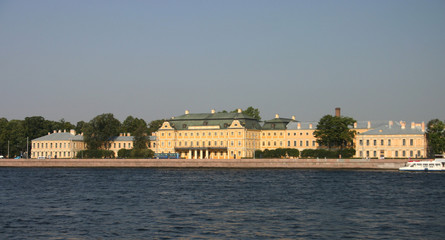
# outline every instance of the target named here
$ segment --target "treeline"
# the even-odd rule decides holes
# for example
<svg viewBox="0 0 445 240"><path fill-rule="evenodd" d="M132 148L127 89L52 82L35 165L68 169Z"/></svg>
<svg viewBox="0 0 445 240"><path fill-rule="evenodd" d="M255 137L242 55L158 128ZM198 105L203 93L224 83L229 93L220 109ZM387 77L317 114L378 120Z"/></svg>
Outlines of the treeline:
<svg viewBox="0 0 445 240"><path fill-rule="evenodd" d="M338 150L318 149L306 149L300 152L298 149L282 148L277 148L279 149L269 150L267 149L263 151L259 150L255 150L255 157L258 158L300 158L298 157L305 158L352 158L355 154L355 150L351 148Z"/></svg>
<svg viewBox="0 0 445 240"><path fill-rule="evenodd" d="M9 121L5 118L0 118L0 155L7 157L9 145L9 157L21 156L25 157L27 152L31 152L31 140L44 136L55 130L68 130L73 129L78 133L84 133L84 137L88 150L98 150L102 148L108 149L111 138L119 135L119 133L129 133L135 138L134 145L134 149L146 149L149 143L149 136L161 126L164 120L157 120L146 123L143 119L135 118L129 115L122 123L110 113L106 113L97 116L88 122L80 121L75 125L62 119L58 121L47 120L43 117L39 116L27 117L23 120L11 120ZM83 152L83 154L97 155L100 151L93 152L89 153ZM108 156L105 152L102 157ZM29 139L29 144L26 143Z"/></svg>

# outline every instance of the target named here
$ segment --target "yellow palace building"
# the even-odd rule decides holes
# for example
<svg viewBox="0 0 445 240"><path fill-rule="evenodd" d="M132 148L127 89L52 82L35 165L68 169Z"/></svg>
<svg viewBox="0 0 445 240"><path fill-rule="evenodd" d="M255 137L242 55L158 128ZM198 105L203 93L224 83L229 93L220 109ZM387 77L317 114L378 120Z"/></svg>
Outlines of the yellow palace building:
<svg viewBox="0 0 445 240"><path fill-rule="evenodd" d="M280 148L291 148L300 150L320 148L314 135L318 122L298 122L293 115L291 118L282 118L277 114L274 119L262 122L244 114L239 108L238 113L217 113L213 110L209 113L192 114L188 111L183 115L172 118L164 122L160 129L155 134L155 142L151 142L151 148L156 154L169 153L178 153L180 158L193 159L230 159L253 158L255 150L270 150ZM357 134L354 143L356 151L355 157L360 158L425 158L427 148L424 123L411 123L408 127L406 122L384 121L357 121L352 128ZM340 110L336 108L336 116L340 116Z"/></svg>

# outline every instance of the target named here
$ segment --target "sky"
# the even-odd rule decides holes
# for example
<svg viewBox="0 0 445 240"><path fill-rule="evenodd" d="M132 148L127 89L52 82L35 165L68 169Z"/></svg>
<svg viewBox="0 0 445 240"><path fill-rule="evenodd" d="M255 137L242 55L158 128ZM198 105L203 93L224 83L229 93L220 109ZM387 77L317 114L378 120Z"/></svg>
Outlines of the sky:
<svg viewBox="0 0 445 240"><path fill-rule="evenodd" d="M256 0L120 1L0 0L0 116L9 120L35 116L57 121L63 119L72 123L87 121L102 113L111 113L122 122L129 115L149 121L182 115L186 109L193 113L240 109L252 106L259 109L263 120L273 119L277 113L282 117L294 116L301 121L317 121L326 114L334 114L335 107L340 107L343 115L359 120L383 120L428 121L435 118L445 119L445 1L439 0L313 1L286 0L270 1Z"/></svg>

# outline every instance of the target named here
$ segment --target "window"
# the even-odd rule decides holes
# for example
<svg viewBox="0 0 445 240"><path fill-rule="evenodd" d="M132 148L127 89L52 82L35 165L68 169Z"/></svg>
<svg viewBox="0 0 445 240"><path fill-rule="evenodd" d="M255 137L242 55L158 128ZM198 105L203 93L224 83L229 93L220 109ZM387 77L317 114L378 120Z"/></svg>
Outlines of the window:
<svg viewBox="0 0 445 240"><path fill-rule="evenodd" d="M313 141L312 143L312 147L313 145L315 148L316 144L316 141Z"/></svg>
<svg viewBox="0 0 445 240"><path fill-rule="evenodd" d="M359 140L359 145L362 146L363 146L363 140Z"/></svg>
<svg viewBox="0 0 445 240"><path fill-rule="evenodd" d="M410 139L410 146L413 146L413 139Z"/></svg>
<svg viewBox="0 0 445 240"><path fill-rule="evenodd" d="M398 157L398 151L395 151L395 157Z"/></svg>
<svg viewBox="0 0 445 240"><path fill-rule="evenodd" d="M296 148L297 144L297 141L294 141L294 145Z"/></svg>
<svg viewBox="0 0 445 240"><path fill-rule="evenodd" d="M126 148L126 143L123 143L123 148ZM170 141L169 144L170 146Z"/></svg>
<svg viewBox="0 0 445 240"><path fill-rule="evenodd" d="M291 146L291 142L289 140L288 142L288 146L290 147Z"/></svg>
<svg viewBox="0 0 445 240"><path fill-rule="evenodd" d="M410 157L413 157L413 151L410 151Z"/></svg>
<svg viewBox="0 0 445 240"><path fill-rule="evenodd" d="M406 156L406 152L404 151L402 151L402 156L405 157Z"/></svg>
<svg viewBox="0 0 445 240"><path fill-rule="evenodd" d="M389 139L388 142L388 146L391 146L391 139Z"/></svg>
<svg viewBox="0 0 445 240"><path fill-rule="evenodd" d="M306 146L309 146L309 141L306 141Z"/></svg>
<svg viewBox="0 0 445 240"><path fill-rule="evenodd" d="M403 139L402 141L402 145L405 146L406 144L406 139Z"/></svg>
<svg viewBox="0 0 445 240"><path fill-rule="evenodd" d="M184 129L188 127L186 126L188 125L184 124L182 126Z"/></svg>
<svg viewBox="0 0 445 240"><path fill-rule="evenodd" d="M382 147L384 144L384 140L382 138L381 143Z"/></svg>
<svg viewBox="0 0 445 240"><path fill-rule="evenodd" d="M366 145L369 146L369 140L366 140Z"/></svg>
<svg viewBox="0 0 445 240"><path fill-rule="evenodd" d="M304 146L303 145L303 141L300 141L300 147Z"/></svg>
<svg viewBox="0 0 445 240"><path fill-rule="evenodd" d="M375 147L377 144L377 140L374 140L373 142Z"/></svg>
<svg viewBox="0 0 445 240"><path fill-rule="evenodd" d="M376 157L377 157L377 152L375 151L373 151L373 156Z"/></svg>

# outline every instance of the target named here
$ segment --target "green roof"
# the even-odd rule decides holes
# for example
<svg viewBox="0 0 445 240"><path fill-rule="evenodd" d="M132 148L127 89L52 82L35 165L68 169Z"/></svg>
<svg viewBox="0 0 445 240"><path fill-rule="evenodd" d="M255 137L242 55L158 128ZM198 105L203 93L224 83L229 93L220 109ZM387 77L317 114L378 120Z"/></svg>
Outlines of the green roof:
<svg viewBox="0 0 445 240"><path fill-rule="evenodd" d="M285 118L274 118L276 119L269 120L264 122L264 124L262 128L264 130L285 130L288 124L291 122L295 121L296 120Z"/></svg>
<svg viewBox="0 0 445 240"><path fill-rule="evenodd" d="M239 120L242 126L248 129L261 129L261 127L258 120L250 116L240 113L200 113L196 114L186 114L167 120L174 129L179 130L185 130L192 126L219 126L220 129L226 129L231 125L234 120Z"/></svg>

